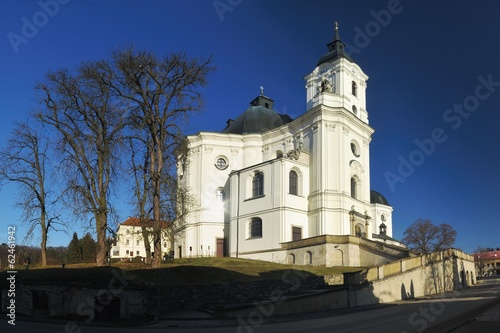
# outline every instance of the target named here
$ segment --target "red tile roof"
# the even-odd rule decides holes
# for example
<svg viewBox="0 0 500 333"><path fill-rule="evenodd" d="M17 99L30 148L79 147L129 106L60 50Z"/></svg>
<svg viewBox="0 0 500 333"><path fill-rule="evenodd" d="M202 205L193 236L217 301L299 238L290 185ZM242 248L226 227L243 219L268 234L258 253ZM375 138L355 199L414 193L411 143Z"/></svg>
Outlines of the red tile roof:
<svg viewBox="0 0 500 333"><path fill-rule="evenodd" d="M144 225L148 227L152 227L153 225L153 221L152 219L147 221L146 222L145 224L141 224L141 220L139 218L135 217L128 217L124 222L119 225L128 226L136 226L138 227ZM162 228L166 228L168 226L172 225L172 222L161 221L162 227Z"/></svg>
<svg viewBox="0 0 500 333"><path fill-rule="evenodd" d="M484 252L474 253L473 255L475 260L489 260L500 259L500 251L486 251L488 252Z"/></svg>

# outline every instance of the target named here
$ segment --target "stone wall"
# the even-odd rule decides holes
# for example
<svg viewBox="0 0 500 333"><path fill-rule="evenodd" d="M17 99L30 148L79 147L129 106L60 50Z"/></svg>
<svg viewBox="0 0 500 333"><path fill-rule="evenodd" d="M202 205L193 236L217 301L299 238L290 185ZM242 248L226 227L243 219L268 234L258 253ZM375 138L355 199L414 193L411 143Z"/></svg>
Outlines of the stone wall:
<svg viewBox="0 0 500 333"><path fill-rule="evenodd" d="M16 294L16 307L20 315L57 317L75 314L90 320L107 320L133 316L143 316L148 315L162 317L172 312L189 310L212 309L217 315L217 308L235 313L255 310L254 301L263 302L267 300L279 299L280 306L274 309L279 314L302 312L305 308L311 311L397 301L459 289L475 284L475 269L473 257L455 249L451 249L439 253L402 260L360 272L345 274L345 287L317 290L313 293L299 293L331 285L343 285L344 275L317 276L298 270L287 270L282 273L281 279L240 283L229 283L207 286L145 287L139 289L125 288L112 284L100 289L95 286L77 284L53 285L41 283L37 285L19 284ZM8 300L6 290L2 290L2 311L6 311ZM283 302L285 296L290 296Z"/></svg>
<svg viewBox="0 0 500 333"><path fill-rule="evenodd" d="M229 283L207 286L146 287L139 289L124 288L115 290L104 288L99 289L94 286L63 285L35 284L29 285L20 283L16 295L16 306L19 315L32 316L62 317L70 315L77 315L88 321L100 320L105 321L134 316L144 316L148 315L162 317L170 312L192 310L245 303L250 303L256 300L269 299L276 295L282 296L329 285L343 285L343 275L313 276L303 271L284 271L280 280L271 280L242 283ZM8 303L7 290L2 290L2 311L6 312L6 307Z"/></svg>
<svg viewBox="0 0 500 333"><path fill-rule="evenodd" d="M383 303L441 293L446 291L457 290L475 284L475 270L473 257L455 249L450 249L445 251L434 253L430 255L407 259L391 263L383 266L375 267L360 273L347 274L346 281L350 286L350 306L356 306L377 303Z"/></svg>
<svg viewBox="0 0 500 333"><path fill-rule="evenodd" d="M357 237L346 235L323 235L304 239L297 241L282 243L282 247L286 252L286 264L308 265L332 267L334 266L367 267L382 265L402 258L409 257L409 251L405 248Z"/></svg>
<svg viewBox="0 0 500 333"><path fill-rule="evenodd" d="M160 296L157 300L159 306L156 308L162 310L150 314L161 316L171 312L177 311L194 310L204 308L211 308L219 306L234 306L239 304L250 303L256 300L262 300L271 298L277 295L281 296L307 290L315 289L329 285L339 285L343 284L343 275L313 276L305 275L299 271L288 271L283 274L282 280L272 280L243 283L228 283L210 286L163 287L158 289L158 293Z"/></svg>
<svg viewBox="0 0 500 333"><path fill-rule="evenodd" d="M115 319L132 316L141 316L145 314L145 309L143 304L145 299L145 292L141 290L124 289L117 292L107 289L99 289L91 287L82 287L67 285L56 285L42 284L32 285L20 284L16 291L16 314L28 316L37 316L60 317L71 315L76 315L93 320L105 313L103 320ZM2 290L2 311L5 311L7 300L7 290Z"/></svg>

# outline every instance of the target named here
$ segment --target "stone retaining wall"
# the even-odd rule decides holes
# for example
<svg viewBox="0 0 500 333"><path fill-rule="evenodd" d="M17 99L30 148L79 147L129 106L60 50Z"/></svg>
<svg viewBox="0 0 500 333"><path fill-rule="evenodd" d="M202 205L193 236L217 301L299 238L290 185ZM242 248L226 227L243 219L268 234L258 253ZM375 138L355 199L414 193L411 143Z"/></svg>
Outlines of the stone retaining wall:
<svg viewBox="0 0 500 333"><path fill-rule="evenodd" d="M330 285L339 285L343 284L343 275L312 276L302 275L296 272L289 271L284 273L281 280L272 280L243 283L229 283L211 286L167 287L159 288L158 291L159 296L157 300L159 307L153 306L152 309L162 309L152 314L161 316L163 314L174 311L194 310L206 307L214 307L220 305L232 305L252 302L256 300L261 300L305 290L309 290Z"/></svg>
<svg viewBox="0 0 500 333"><path fill-rule="evenodd" d="M67 283L63 286L46 283L28 285L24 284L19 284L16 295L16 306L20 315L57 317L61 316L76 315L87 318L91 321L116 319L125 317L151 315L160 317L174 311L196 310L203 308L215 308L219 305L225 305L251 302L255 300L268 299L274 296L279 296L305 290L315 289L322 286L343 284L343 275L312 276L300 271L285 271L281 280L271 280L242 283L227 283L218 285L204 286L146 287L136 289L126 288L114 290L107 288L98 288L90 286L77 286ZM7 290L2 290L2 311L6 313L6 307L8 303Z"/></svg>

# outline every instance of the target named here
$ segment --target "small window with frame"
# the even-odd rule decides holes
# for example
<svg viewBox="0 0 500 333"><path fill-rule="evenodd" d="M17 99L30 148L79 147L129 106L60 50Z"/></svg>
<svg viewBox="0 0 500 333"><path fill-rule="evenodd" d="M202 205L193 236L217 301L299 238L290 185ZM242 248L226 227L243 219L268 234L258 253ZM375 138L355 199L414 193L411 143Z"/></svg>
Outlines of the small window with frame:
<svg viewBox="0 0 500 333"><path fill-rule="evenodd" d="M249 238L261 238L262 236L262 220L259 218L252 218L252 219L249 224Z"/></svg>
<svg viewBox="0 0 500 333"><path fill-rule="evenodd" d="M220 170L225 170L228 166L227 160L226 159L222 157L218 157L215 164L216 168Z"/></svg>

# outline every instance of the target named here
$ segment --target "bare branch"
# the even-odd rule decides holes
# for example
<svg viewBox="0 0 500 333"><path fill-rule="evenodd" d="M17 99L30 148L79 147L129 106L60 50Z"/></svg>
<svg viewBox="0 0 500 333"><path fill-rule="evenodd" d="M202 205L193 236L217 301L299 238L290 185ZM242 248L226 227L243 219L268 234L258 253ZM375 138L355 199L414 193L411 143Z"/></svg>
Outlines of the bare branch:
<svg viewBox="0 0 500 333"><path fill-rule="evenodd" d="M455 241L457 233L449 224L443 224L436 226L428 219L424 219L420 218L413 223L404 233L404 237L402 241L412 250L421 253L426 254L447 249L452 247Z"/></svg>
<svg viewBox="0 0 500 333"><path fill-rule="evenodd" d="M33 238L36 230L40 228L41 236L41 251L42 265L46 267L47 263L46 246L52 218L49 212L49 206L51 202L49 198L52 192L48 188L54 184L49 184L50 176L46 166L49 158L48 154L49 144L47 137L43 137L43 132L41 128L35 128L27 122L23 123L16 123L6 148L0 151L0 183L9 182L14 183L18 185L19 192L16 206L20 208L22 212L23 223L28 226L25 241L29 240Z"/></svg>
<svg viewBox="0 0 500 333"><path fill-rule="evenodd" d="M48 74L45 81L37 86L37 90L40 96L41 109L35 116L52 129L58 134L57 148L61 158L64 177L66 181L66 194L65 199L71 206L75 215L84 218L90 213L95 224L99 248L97 259L99 265L105 265L106 243L106 233L109 216L113 209L110 205L109 197L111 192L110 188L113 179L116 175L116 166L119 161L120 148L125 121L124 117L125 109L121 107L121 102L113 97L109 88L103 82L113 73L109 72L109 66L105 61L85 63L78 67L74 75L66 70L59 70Z"/></svg>

